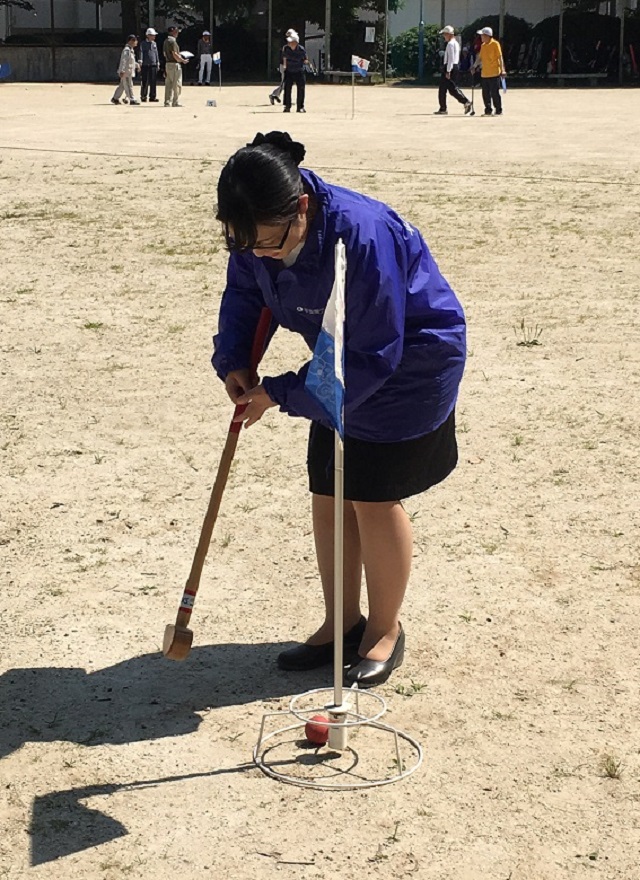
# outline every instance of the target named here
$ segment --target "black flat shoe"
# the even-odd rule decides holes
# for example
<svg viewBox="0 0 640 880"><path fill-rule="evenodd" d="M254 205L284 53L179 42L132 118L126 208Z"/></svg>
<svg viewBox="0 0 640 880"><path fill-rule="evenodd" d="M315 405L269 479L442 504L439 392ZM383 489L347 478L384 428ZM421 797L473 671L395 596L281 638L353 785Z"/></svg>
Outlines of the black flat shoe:
<svg viewBox="0 0 640 880"><path fill-rule="evenodd" d="M392 651L387 660L381 661L360 658L360 661L349 668L345 675L345 684L350 687L357 682L358 688L369 688L386 682L393 671L401 665L404 659L405 641L405 633L401 625Z"/></svg>
<svg viewBox="0 0 640 880"><path fill-rule="evenodd" d="M334 649L334 641L318 645L301 644L278 654L277 663L280 669L291 671L304 671L322 667L329 664L333 661ZM355 626L344 635L344 655L345 663L353 663L357 658L357 651L366 627L366 619L363 615Z"/></svg>

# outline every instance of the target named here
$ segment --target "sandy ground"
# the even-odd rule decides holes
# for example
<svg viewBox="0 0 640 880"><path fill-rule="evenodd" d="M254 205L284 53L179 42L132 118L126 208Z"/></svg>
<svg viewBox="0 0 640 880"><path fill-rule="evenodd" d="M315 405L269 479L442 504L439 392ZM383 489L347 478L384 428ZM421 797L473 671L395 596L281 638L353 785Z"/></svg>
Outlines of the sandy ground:
<svg viewBox="0 0 640 880"><path fill-rule="evenodd" d="M220 163L257 132L283 126L263 87L185 89L183 109L112 107L109 86L0 86L0 426L1 673L0 678L0 877L196 879L215 871L229 878L417 877L432 880L541 880L640 877L638 638L640 571L638 540L640 317L638 305L640 160L636 91L508 91L504 118L433 117L435 91L394 87L358 88L355 120L349 87L310 87L307 115L286 117L287 129L308 145L307 163L327 178L386 200L419 226L468 311L470 356L459 404L461 466L445 484L407 504L415 528L415 559L404 615L409 650L405 664L379 692L389 701L388 721L418 738L426 752L423 767L403 783L364 792L329 794L276 783L250 763L263 713L285 710L291 694L331 684L331 670L302 676L277 672L274 660L282 645L305 637L321 619L304 471L306 425L270 410L263 423L242 435L194 613L195 646L186 664L172 664L159 654L164 625L173 620L226 434L231 408L208 363L226 264L211 209ZM364 769L391 773L395 752L382 734L362 729L351 741ZM298 339L281 332L264 360L266 375L294 368L307 357ZM323 772L292 737L271 754L294 772Z"/></svg>

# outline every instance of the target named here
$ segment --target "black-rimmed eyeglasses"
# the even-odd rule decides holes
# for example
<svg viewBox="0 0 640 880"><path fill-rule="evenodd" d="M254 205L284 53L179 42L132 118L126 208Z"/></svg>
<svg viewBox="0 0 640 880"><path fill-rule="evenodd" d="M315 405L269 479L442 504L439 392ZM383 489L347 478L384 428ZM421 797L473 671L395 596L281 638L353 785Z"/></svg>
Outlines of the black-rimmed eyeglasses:
<svg viewBox="0 0 640 880"><path fill-rule="evenodd" d="M253 250L272 250L277 251L282 250L288 238L294 217L288 223L281 241L277 244L262 245L257 243L252 246L239 249L234 238L228 234L228 226L226 227L225 236L227 247L230 251L235 251L240 250L244 251Z"/></svg>

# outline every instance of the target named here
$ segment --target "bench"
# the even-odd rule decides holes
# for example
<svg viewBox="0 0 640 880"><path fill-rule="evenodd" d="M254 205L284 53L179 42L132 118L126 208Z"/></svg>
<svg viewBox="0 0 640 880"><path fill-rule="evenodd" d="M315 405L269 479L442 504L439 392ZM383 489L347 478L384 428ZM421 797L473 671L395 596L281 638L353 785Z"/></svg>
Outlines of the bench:
<svg viewBox="0 0 640 880"><path fill-rule="evenodd" d="M559 86L565 86L565 80L570 80L587 79L590 86L597 86L599 81L607 78L608 74L604 72L586 72L588 73L554 74L548 74L547 79L556 79Z"/></svg>
<svg viewBox="0 0 640 880"><path fill-rule="evenodd" d="M352 71L326 70L321 73L326 82L337 84L346 82L351 83ZM383 78L381 74L373 72L364 77L359 74L355 74L355 79L363 84L367 84L371 85L383 82Z"/></svg>

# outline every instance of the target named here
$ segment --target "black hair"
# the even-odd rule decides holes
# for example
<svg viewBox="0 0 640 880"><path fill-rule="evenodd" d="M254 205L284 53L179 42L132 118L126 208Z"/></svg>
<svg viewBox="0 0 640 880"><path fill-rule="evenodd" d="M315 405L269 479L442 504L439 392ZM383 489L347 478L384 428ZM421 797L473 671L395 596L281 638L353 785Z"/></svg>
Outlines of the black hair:
<svg viewBox="0 0 640 880"><path fill-rule="evenodd" d="M217 191L218 201L216 218L224 224L228 249L234 251L246 251L255 246L257 239L257 224L276 225L293 220L297 216L299 199L303 192L303 183L298 167L305 154L305 146L292 140L288 133L274 131L266 134L257 134L253 142L238 150L227 162L220 175ZM229 235L229 227L233 228L233 240Z"/></svg>

